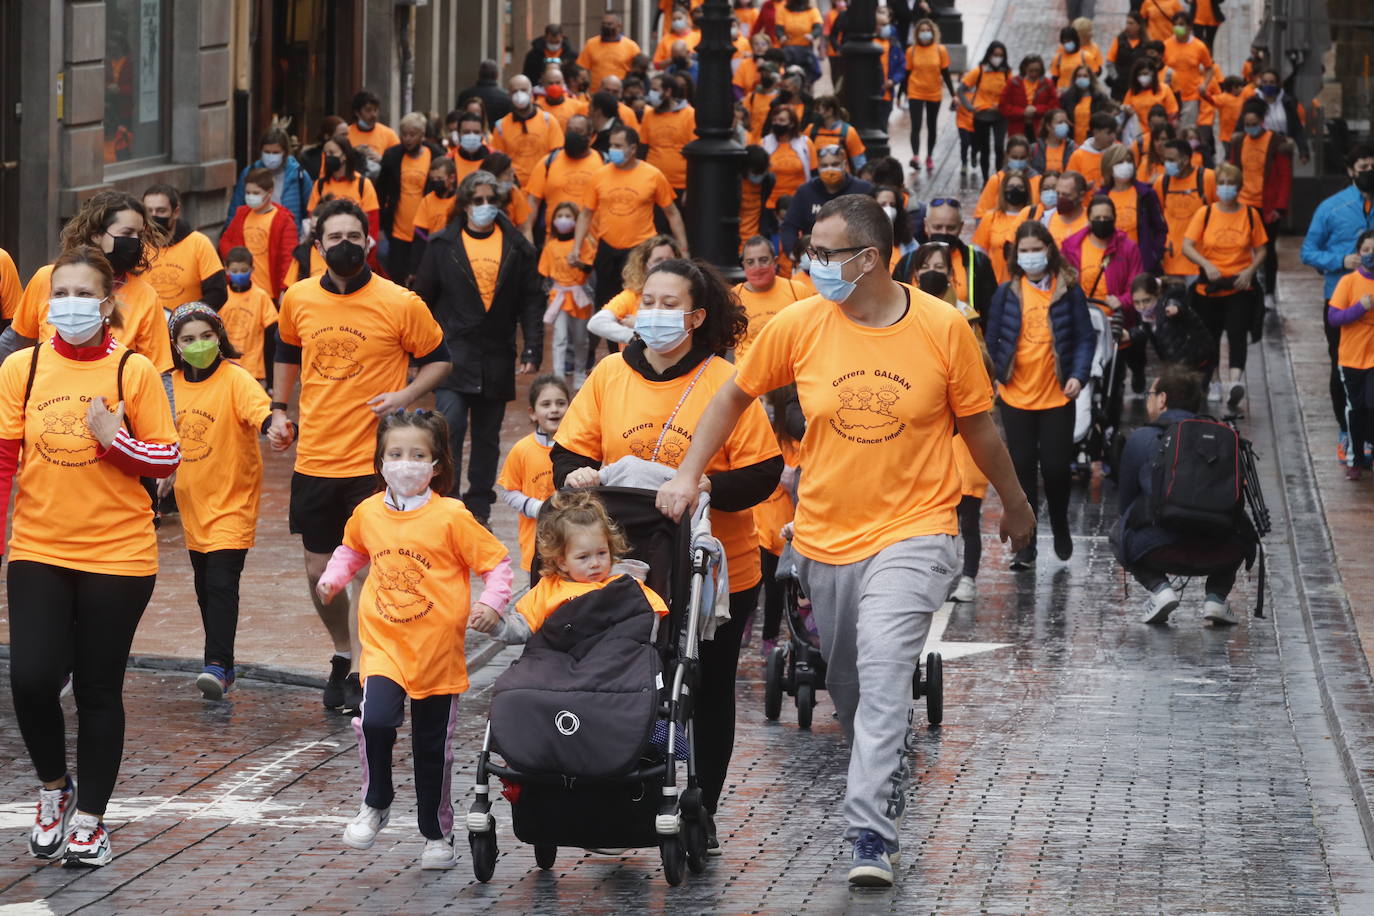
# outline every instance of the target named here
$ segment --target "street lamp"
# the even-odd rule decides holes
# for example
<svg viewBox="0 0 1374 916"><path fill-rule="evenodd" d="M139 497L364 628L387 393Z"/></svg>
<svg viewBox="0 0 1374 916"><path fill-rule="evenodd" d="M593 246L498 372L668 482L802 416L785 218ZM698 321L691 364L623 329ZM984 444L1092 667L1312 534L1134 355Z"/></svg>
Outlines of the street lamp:
<svg viewBox="0 0 1374 916"><path fill-rule="evenodd" d="M881 47L875 42L877 0L852 0L846 13L845 41L841 47L844 68L843 93L845 105L866 149L867 157L871 160L887 156L889 152L886 124L883 120L883 86L886 62L882 58Z"/></svg>

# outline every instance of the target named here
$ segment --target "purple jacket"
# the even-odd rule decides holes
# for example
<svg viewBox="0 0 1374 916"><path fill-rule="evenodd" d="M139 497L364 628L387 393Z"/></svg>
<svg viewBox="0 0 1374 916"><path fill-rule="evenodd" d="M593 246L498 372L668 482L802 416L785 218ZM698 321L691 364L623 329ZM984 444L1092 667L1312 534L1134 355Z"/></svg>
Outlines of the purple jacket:
<svg viewBox="0 0 1374 916"><path fill-rule="evenodd" d="M1114 295L1126 305L1130 302L1132 280L1143 271L1141 249L1119 228L1109 241L1104 254L1107 263L1102 282L1091 295L1094 299L1105 299L1107 295ZM1081 270L1083 244L1090 231L1090 227L1085 227L1064 240L1061 251L1065 259L1077 269Z"/></svg>

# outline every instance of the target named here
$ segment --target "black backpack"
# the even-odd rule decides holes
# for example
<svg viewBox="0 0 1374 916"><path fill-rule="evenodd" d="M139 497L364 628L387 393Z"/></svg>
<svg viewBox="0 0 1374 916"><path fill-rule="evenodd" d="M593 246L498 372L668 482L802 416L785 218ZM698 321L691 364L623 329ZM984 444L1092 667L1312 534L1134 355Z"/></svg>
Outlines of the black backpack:
<svg viewBox="0 0 1374 916"><path fill-rule="evenodd" d="M1149 507L1152 523L1162 528L1189 535L1229 534L1237 530L1245 509L1241 460L1241 441L1236 431L1227 424L1206 416L1196 416L1164 426L1152 464L1152 488Z"/></svg>

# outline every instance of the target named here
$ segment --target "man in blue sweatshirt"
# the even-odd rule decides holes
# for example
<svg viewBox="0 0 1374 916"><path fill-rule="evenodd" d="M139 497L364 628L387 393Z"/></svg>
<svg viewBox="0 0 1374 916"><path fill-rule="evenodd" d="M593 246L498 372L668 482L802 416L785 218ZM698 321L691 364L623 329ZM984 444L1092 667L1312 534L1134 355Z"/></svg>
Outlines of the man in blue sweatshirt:
<svg viewBox="0 0 1374 916"><path fill-rule="evenodd" d="M1363 231L1374 228L1374 146L1359 143L1346 154L1347 171L1353 182L1350 186L1326 199L1315 210L1301 249L1302 262L1325 274L1324 300L1328 305L1339 278L1359 266L1359 256L1355 252L1356 240ZM1339 460L1345 462L1349 439L1345 417L1346 400L1337 363L1340 330L1323 318L1331 364L1330 387L1331 402L1340 428L1337 452ZM1324 305L1322 311L1324 317L1328 311Z"/></svg>
<svg viewBox="0 0 1374 916"><path fill-rule="evenodd" d="M873 194L872 183L851 176L848 171L848 157L839 145L829 145L818 152L818 175L802 185L794 194L782 223L780 235L781 251L791 253L798 237L811 233L817 212L829 201L846 194Z"/></svg>

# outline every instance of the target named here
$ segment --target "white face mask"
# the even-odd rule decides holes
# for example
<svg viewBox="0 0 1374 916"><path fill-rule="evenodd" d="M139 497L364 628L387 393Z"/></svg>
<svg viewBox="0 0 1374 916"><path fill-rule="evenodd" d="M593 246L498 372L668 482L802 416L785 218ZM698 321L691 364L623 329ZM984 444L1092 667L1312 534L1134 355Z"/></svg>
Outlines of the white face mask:
<svg viewBox="0 0 1374 916"><path fill-rule="evenodd" d="M383 460L381 470L381 474L388 488L394 493L403 497L411 497L422 493L428 486L434 475L435 462L404 460Z"/></svg>
<svg viewBox="0 0 1374 916"><path fill-rule="evenodd" d="M1121 180L1129 180L1135 175L1135 169L1134 164L1128 161L1123 161L1113 166L1112 173L1115 178Z"/></svg>
<svg viewBox="0 0 1374 916"><path fill-rule="evenodd" d="M69 297L50 297L47 321L67 343L77 345L91 339L104 322L100 307L104 300L91 297Z"/></svg>
<svg viewBox="0 0 1374 916"><path fill-rule="evenodd" d="M635 330L648 348L660 353L670 352L687 340L692 331L685 327L686 312L674 309L640 308L635 317Z"/></svg>
<svg viewBox="0 0 1374 916"><path fill-rule="evenodd" d="M1137 79L1138 83L1141 87L1149 87L1153 81L1153 75L1148 73L1143 73L1138 75Z"/></svg>
<svg viewBox="0 0 1374 916"><path fill-rule="evenodd" d="M511 102L514 107L518 109L524 109L531 103L531 97L530 93L524 90L519 90L511 94Z"/></svg>
<svg viewBox="0 0 1374 916"><path fill-rule="evenodd" d="M245 204L254 210L261 208L266 201L267 198L265 194L259 193L245 192Z"/></svg>
<svg viewBox="0 0 1374 916"><path fill-rule="evenodd" d="M282 153L269 153L263 152L260 158L264 168L274 171L282 165L284 157Z"/></svg>
<svg viewBox="0 0 1374 916"><path fill-rule="evenodd" d="M553 224L556 230L562 233L567 233L572 231L575 227L575 219L569 216L560 216L553 219Z"/></svg>
<svg viewBox="0 0 1374 916"><path fill-rule="evenodd" d="M889 205L883 205L882 208L885 214L886 214L890 221L895 221L897 214L897 210L895 206Z"/></svg>

